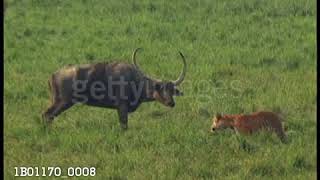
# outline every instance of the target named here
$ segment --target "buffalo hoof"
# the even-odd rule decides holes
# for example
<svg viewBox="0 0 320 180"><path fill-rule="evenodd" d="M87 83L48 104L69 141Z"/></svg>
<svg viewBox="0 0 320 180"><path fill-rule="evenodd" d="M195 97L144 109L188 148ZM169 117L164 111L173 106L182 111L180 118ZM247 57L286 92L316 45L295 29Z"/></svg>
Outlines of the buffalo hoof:
<svg viewBox="0 0 320 180"><path fill-rule="evenodd" d="M128 125L126 124L122 124L121 122L120 127L121 125L121 129L126 130L128 129Z"/></svg>
<svg viewBox="0 0 320 180"><path fill-rule="evenodd" d="M54 118L55 117L50 116L46 114L43 114L42 117L44 123L47 124L51 124Z"/></svg>

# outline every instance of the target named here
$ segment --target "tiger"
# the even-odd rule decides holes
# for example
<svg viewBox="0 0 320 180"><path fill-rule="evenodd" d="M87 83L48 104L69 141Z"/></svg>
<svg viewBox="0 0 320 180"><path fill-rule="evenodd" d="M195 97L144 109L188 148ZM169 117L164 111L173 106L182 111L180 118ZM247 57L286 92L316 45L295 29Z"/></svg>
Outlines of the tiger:
<svg viewBox="0 0 320 180"><path fill-rule="evenodd" d="M263 129L268 131L275 132L282 142L286 142L287 141L287 137L284 131L282 124L283 118L279 115L273 112L261 111L257 112L256 112L249 114L245 114L225 115L221 115L219 112L212 120L212 125L210 131L212 132L223 129L230 128L241 134L251 134L258 131L263 130Z"/></svg>

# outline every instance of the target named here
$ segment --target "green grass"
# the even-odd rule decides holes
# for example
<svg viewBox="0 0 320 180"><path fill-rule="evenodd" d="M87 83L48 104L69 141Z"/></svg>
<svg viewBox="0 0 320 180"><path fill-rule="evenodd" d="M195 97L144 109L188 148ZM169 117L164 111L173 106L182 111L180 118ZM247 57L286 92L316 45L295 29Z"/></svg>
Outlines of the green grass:
<svg viewBox="0 0 320 180"><path fill-rule="evenodd" d="M183 0L173 2L144 0L140 1L127 0L121 1L80 0L76 1L66 0L8 0L4 29L4 80L4 131L5 179L14 179L14 166L57 166L65 168L72 166L88 167L93 166L97 168L96 178L126 179L316 179L316 1L307 0L243 0L239 1ZM50 129L45 128L41 122L41 114L49 104L47 81L51 73L64 65L110 61L130 62L132 50L141 46L145 50L138 54L139 63L146 73L153 77L164 79L176 79L182 66L178 51L184 52L188 65L187 77L181 88L185 96L176 98L176 106L173 110L156 103L145 103L134 113L129 116L129 129L125 132L120 130L117 114L114 110L82 106L75 106L57 118ZM228 114L239 113L249 113L258 110L271 110L284 112L286 116L285 123L288 129L289 144L282 144L275 135L262 133L252 136L238 137L230 131L212 134L208 132L214 113L220 112Z"/></svg>

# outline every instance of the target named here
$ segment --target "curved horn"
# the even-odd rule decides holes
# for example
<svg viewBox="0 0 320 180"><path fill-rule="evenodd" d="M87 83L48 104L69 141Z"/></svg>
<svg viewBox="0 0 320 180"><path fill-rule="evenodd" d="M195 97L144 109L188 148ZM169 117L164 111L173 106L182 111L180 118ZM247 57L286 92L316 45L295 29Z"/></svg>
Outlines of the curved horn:
<svg viewBox="0 0 320 180"><path fill-rule="evenodd" d="M174 81L173 80L173 84L178 85L182 83L184 79L185 78L187 65L184 57L182 53L180 51L179 53L182 58L183 63L184 65L183 70L180 75L178 79Z"/></svg>
<svg viewBox="0 0 320 180"><path fill-rule="evenodd" d="M142 48L139 48L135 49L135 50L132 55L132 59L133 63L136 68L137 69L144 75L143 71L140 69L136 62L136 53L140 50L142 50Z"/></svg>
<svg viewBox="0 0 320 180"><path fill-rule="evenodd" d="M143 48L139 48L135 49L135 50L132 55L132 59L133 63L137 68L138 66L136 62L136 55L137 51L141 50Z"/></svg>

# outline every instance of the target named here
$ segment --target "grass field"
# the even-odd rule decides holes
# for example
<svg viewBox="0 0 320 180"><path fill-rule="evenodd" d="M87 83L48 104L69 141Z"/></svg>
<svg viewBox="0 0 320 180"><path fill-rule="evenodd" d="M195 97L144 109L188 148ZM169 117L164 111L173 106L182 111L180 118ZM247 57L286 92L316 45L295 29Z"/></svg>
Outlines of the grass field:
<svg viewBox="0 0 320 180"><path fill-rule="evenodd" d="M58 166L64 170L68 167L96 167L96 179L102 179L291 179L316 179L316 1L306 0L241 0L237 1L183 0L172 2L162 0L124 1L76 0L8 0L4 26L4 131L5 179L14 179L14 167L27 166ZM51 128L44 128L41 118L41 114L49 104L47 81L52 72L65 65L109 61L131 62L131 53L136 47L141 47L145 50L138 54L139 63L147 75L162 79L174 79L179 75L182 65L178 52L183 51L189 66L185 82L180 87L186 96L176 97L176 107L171 109L155 102L142 104L137 111L129 116L129 129L121 132L116 111L79 105L60 115L54 122ZM281 111L285 116L289 143L283 145L274 134L260 133L253 136L237 136L231 131L209 133L212 118L218 111L226 114L241 113L249 113L258 110Z"/></svg>

